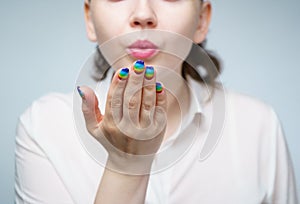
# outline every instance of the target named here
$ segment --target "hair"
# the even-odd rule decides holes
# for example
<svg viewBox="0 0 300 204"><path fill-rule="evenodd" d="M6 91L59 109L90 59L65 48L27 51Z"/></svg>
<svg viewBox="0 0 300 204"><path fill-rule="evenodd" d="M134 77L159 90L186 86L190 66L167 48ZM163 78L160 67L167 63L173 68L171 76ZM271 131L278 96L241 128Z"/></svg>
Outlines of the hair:
<svg viewBox="0 0 300 204"><path fill-rule="evenodd" d="M208 83L208 85L210 85L214 87L217 85L216 80L222 71L222 63L219 57L212 51L205 48L205 47L207 40L205 39L202 43L198 44L197 45L201 48L202 48L209 58L210 62L210 64L203 65L203 68L205 68L207 72L207 76L201 76L201 73L192 66L196 66L190 64L186 61L183 62L182 69L182 75L185 80L187 75L189 75L194 79L202 83ZM193 53L193 50L191 50L190 54L190 56L192 51ZM214 67L210 66L213 65Z"/></svg>

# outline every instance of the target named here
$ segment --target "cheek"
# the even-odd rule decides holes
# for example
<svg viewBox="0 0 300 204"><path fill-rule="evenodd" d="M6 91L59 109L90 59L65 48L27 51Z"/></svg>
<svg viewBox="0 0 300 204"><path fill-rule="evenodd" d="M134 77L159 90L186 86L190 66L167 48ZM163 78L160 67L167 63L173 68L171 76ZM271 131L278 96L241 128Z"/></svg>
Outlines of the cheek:
<svg viewBox="0 0 300 204"><path fill-rule="evenodd" d="M176 18L172 18L175 20L166 24L165 29L171 32L173 32L184 36L192 40L194 36L197 26L196 20L193 18L181 18L177 16Z"/></svg>
<svg viewBox="0 0 300 204"><path fill-rule="evenodd" d="M185 5L180 8L176 8L172 10L165 10L165 12L160 14L159 16L161 21L161 25L162 29L163 29L183 35L188 38L192 40L197 29L198 21L198 14L197 9L193 8L192 5L188 4L190 5Z"/></svg>
<svg viewBox="0 0 300 204"><path fill-rule="evenodd" d="M114 27L109 25L109 26L102 21L98 21L96 22L95 23L95 30L97 38L97 41L99 45L100 45L110 39L111 39L111 37L114 33L114 29L115 29Z"/></svg>
<svg viewBox="0 0 300 204"><path fill-rule="evenodd" d="M122 14L113 13L111 12L107 12L107 10L103 11L99 11L95 17L94 15L94 25L98 43L99 45L121 34L122 34L122 29L123 29L126 22L126 19L119 16Z"/></svg>

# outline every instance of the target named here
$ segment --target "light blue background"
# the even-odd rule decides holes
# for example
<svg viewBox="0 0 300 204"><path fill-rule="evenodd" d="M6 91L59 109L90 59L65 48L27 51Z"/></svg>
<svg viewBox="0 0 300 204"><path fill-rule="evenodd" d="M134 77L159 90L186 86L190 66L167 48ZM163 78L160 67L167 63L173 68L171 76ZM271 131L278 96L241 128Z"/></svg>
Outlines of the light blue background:
<svg viewBox="0 0 300 204"><path fill-rule="evenodd" d="M95 44L89 43L86 37L83 16L83 0L46 1L36 0L18 1L14 0L6 1L2 0L0 8L0 22L1 28L0 37L0 63L1 71L0 90L1 94L0 119L0 159L1 163L0 176L0 203L13 203L14 161L14 141L17 118L30 104L34 100L49 92L70 92L74 87L74 82L79 69L87 57L94 50ZM294 164L297 180L298 189L300 189L300 138L299 134L300 96L300 82L299 78L300 70L299 62L300 58L300 28L299 24L300 16L300 0L254 0L250 1L234 0L214 0L212 24L208 38L208 47L216 51L223 61L224 65L223 80L226 86L238 91L257 97L273 106L281 119Z"/></svg>

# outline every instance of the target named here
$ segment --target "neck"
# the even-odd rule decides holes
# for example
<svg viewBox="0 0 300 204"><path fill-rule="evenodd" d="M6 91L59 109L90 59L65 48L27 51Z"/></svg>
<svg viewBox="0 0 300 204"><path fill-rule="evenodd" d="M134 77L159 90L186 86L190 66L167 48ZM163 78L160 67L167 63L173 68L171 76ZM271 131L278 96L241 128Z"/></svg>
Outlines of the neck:
<svg viewBox="0 0 300 204"><path fill-rule="evenodd" d="M157 75L159 80L164 84L165 90L167 93L167 122L168 120L165 139L176 132L177 128L180 127L180 123L182 123L182 119L184 115L188 113L189 106L190 102L190 94L188 86L186 81L182 77L181 72L181 68L176 69L169 70L171 69L165 70L156 70L158 71Z"/></svg>

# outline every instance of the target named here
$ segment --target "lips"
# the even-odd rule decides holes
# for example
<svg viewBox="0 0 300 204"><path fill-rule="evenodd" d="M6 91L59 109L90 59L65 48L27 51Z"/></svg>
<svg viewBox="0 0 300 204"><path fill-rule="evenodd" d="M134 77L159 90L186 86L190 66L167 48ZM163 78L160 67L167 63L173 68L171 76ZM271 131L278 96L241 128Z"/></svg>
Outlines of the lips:
<svg viewBox="0 0 300 204"><path fill-rule="evenodd" d="M156 55L158 51L158 47L154 44L151 42L147 40L139 40L135 42L128 47L127 52L133 57L137 59L147 59L151 58L155 55Z"/></svg>

